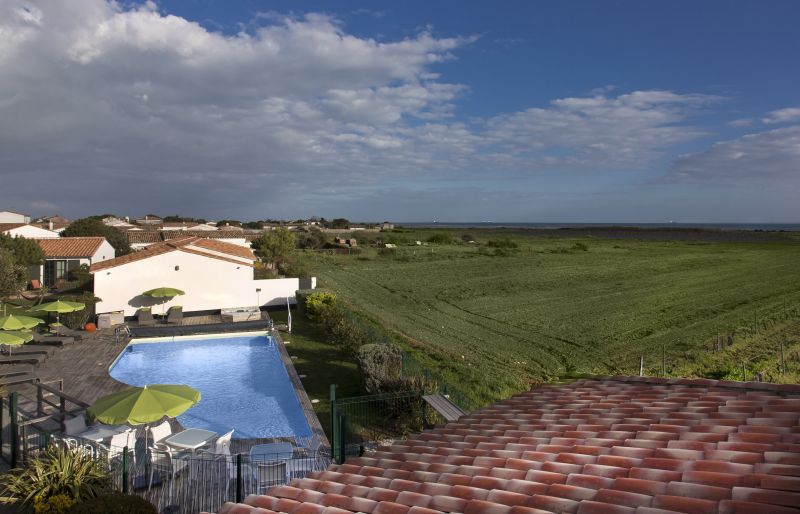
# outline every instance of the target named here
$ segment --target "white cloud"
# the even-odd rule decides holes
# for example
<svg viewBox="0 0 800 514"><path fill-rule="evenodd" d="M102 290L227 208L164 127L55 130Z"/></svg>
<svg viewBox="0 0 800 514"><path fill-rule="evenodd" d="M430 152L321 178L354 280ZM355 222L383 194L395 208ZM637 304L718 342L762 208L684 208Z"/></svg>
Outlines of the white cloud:
<svg viewBox="0 0 800 514"><path fill-rule="evenodd" d="M771 111L766 117L762 119L763 122L768 124L783 123L796 122L800 121L800 107L792 107Z"/></svg>
<svg viewBox="0 0 800 514"><path fill-rule="evenodd" d="M681 156L674 164L669 176L677 180L702 181L711 181L727 183L744 181L763 184L773 183L785 187L797 188L800 184L800 126L793 126L759 133L749 134L733 140L715 143L706 151Z"/></svg>
<svg viewBox="0 0 800 514"><path fill-rule="evenodd" d="M474 40L469 37L438 38L426 31L407 39L385 42L349 34L337 19L317 14L293 17L269 13L241 33L226 36L180 17L162 14L152 2L129 8L120 3L97 0L46 1L7 0L0 4L0 180L0 203L25 198L62 205L84 212L111 211L135 204L142 212L171 210L207 216L264 216L306 202L323 203L330 193L365 186L381 192L409 180L439 177L452 181L467 175L491 182L496 174L557 170L645 169L675 145L700 137L705 131L690 125L692 114L721 99L711 96L660 91L639 91L611 96L611 88L602 88L589 98L561 98L546 106L467 122L457 116L458 101L469 91L466 85L447 83L434 67Z"/></svg>

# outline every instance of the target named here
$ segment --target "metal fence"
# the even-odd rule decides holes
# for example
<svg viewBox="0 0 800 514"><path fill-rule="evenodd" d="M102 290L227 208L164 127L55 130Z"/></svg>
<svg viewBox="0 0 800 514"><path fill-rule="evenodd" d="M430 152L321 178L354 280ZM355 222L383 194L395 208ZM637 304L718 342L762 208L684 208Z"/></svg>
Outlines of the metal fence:
<svg viewBox="0 0 800 514"><path fill-rule="evenodd" d="M402 358L402 377L414 377L421 378L426 387L427 392L435 392L440 393L462 409L467 412L473 411L482 407L468 397L464 392L448 383L441 375L433 371L421 364L407 353L403 351Z"/></svg>
<svg viewBox="0 0 800 514"><path fill-rule="evenodd" d="M106 466L113 490L142 497L150 502L161 512L176 514L218 511L225 502L238 502L251 494L263 494L270 487L287 483L292 479L304 477L313 472L325 470L331 462L330 450L324 446L314 450L307 439L293 440L284 452L253 454L246 453L232 454L228 453L214 454L211 447L192 452L169 451L164 447L148 448L143 437L138 438L135 447L116 447L76 437L65 436L39 429L29 424L25 431L6 423L3 433L4 457L15 458L17 467L24 466L28 459L44 458L46 448L62 447L91 456Z"/></svg>

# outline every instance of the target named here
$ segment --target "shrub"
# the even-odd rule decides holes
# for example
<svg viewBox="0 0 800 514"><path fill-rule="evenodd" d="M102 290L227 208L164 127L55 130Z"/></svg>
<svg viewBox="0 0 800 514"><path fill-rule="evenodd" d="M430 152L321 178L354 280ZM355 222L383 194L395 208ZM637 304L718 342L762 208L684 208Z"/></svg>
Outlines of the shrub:
<svg viewBox="0 0 800 514"><path fill-rule="evenodd" d="M86 306L84 310L61 314L59 317L60 322L71 329L80 330L89 320L94 318L95 314L95 304L101 300L93 295L93 293L89 292L85 292L81 295L76 295L64 296L63 299L67 301L73 301L82 303Z"/></svg>
<svg viewBox="0 0 800 514"><path fill-rule="evenodd" d="M490 240L486 243L486 246L494 248L513 249L518 248L518 244L514 241L510 239L506 238L502 238L498 239L494 239Z"/></svg>
<svg viewBox="0 0 800 514"><path fill-rule="evenodd" d="M329 292L319 292L309 295L305 300L305 307L307 316L312 320L318 320L323 314L323 312L334 306L336 302L336 294Z"/></svg>
<svg viewBox="0 0 800 514"><path fill-rule="evenodd" d="M17 468L1 477L4 495L12 497L24 504L33 504L36 498L43 502L60 495L64 495L77 501L93 498L108 491L111 487L108 472L101 461L95 460L84 452L55 445L51 445L39 455L28 460L22 468Z"/></svg>
<svg viewBox="0 0 800 514"><path fill-rule="evenodd" d="M435 244L443 244L447 245L450 244L454 244L454 239L450 234L442 233L435 233L428 237L427 242Z"/></svg>
<svg viewBox="0 0 800 514"><path fill-rule="evenodd" d="M117 493L103 495L77 504L68 511L68 514L158 514L156 508L144 499L137 496Z"/></svg>
<svg viewBox="0 0 800 514"><path fill-rule="evenodd" d="M588 251L589 249L588 245L582 242L577 242L571 247L575 250L582 251Z"/></svg>
<svg viewBox="0 0 800 514"><path fill-rule="evenodd" d="M34 500L33 509L35 514L64 514L68 512L70 508L77 502L66 494L59 494L46 499L39 497L35 497Z"/></svg>
<svg viewBox="0 0 800 514"><path fill-rule="evenodd" d="M402 366L402 351L394 344L365 344L359 348L356 354L356 359L359 369L364 381L365 389L368 393L374 394L393 390L401 378Z"/></svg>

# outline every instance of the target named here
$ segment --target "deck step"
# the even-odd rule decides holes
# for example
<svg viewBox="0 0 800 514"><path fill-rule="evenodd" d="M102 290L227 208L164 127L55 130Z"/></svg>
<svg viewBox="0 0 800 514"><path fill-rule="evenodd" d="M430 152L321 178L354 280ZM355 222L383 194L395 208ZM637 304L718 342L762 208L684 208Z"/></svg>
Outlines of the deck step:
<svg viewBox="0 0 800 514"><path fill-rule="evenodd" d="M445 418L449 422L456 421L466 413L442 394L433 394L431 395L424 395L423 400L427 402L434 410Z"/></svg>

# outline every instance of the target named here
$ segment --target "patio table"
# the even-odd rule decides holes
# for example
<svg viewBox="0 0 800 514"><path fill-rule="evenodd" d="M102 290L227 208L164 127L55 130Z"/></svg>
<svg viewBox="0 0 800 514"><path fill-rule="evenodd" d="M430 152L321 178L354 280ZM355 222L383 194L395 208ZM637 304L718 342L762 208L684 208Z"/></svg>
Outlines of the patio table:
<svg viewBox="0 0 800 514"><path fill-rule="evenodd" d="M78 437L98 443L115 435L120 434L132 429L126 425L100 425L98 426L92 427L85 431L75 434L74 437Z"/></svg>
<svg viewBox="0 0 800 514"><path fill-rule="evenodd" d="M190 428L172 435L159 442L169 446L181 450L187 450L194 451L210 442L213 438L219 435L215 432L202 429Z"/></svg>
<svg viewBox="0 0 800 514"><path fill-rule="evenodd" d="M264 461L287 460L292 458L293 454L293 447L291 443L287 442L275 443L261 444L253 446L250 451L251 461Z"/></svg>

